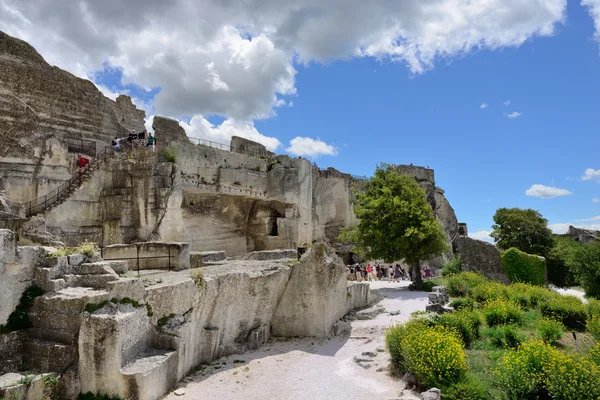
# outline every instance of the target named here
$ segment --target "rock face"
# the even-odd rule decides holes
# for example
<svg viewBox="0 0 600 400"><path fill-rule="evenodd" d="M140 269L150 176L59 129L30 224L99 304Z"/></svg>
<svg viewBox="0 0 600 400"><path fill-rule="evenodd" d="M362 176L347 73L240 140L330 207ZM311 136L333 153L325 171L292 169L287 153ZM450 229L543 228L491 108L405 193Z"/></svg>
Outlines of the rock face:
<svg viewBox="0 0 600 400"><path fill-rule="evenodd" d="M577 228L573 226L569 226L568 232L562 236L570 237L576 241L583 243L592 243L597 241L600 237L600 231Z"/></svg>
<svg viewBox="0 0 600 400"><path fill-rule="evenodd" d="M457 253L461 256L461 266L463 271L479 272L490 279L502 282L508 284L510 281L503 267L501 257L500 251L492 244L462 236L455 241Z"/></svg>
<svg viewBox="0 0 600 400"><path fill-rule="evenodd" d="M268 152L265 146L261 144L237 136L233 136L231 140L231 151L236 153L243 154L251 156L260 157L267 157L275 154Z"/></svg>
<svg viewBox="0 0 600 400"><path fill-rule="evenodd" d="M128 96L120 96L116 102L104 97L92 82L78 78L56 67L51 66L27 43L0 32L0 115L0 175L7 177L6 186L10 199L17 201L27 201L49 192L72 175L76 154L69 153L65 138L93 140L98 143L98 148L108 145L115 136L124 136L133 129L140 131L144 129L145 113L135 107Z"/></svg>
<svg viewBox="0 0 600 400"><path fill-rule="evenodd" d="M306 336L325 337L329 336L334 323L342 317L347 310L339 304L345 304L347 293L346 269L342 261L335 254L333 249L324 244L316 244L313 248L302 256L299 263L293 265L288 282L275 312L271 326L273 336Z"/></svg>

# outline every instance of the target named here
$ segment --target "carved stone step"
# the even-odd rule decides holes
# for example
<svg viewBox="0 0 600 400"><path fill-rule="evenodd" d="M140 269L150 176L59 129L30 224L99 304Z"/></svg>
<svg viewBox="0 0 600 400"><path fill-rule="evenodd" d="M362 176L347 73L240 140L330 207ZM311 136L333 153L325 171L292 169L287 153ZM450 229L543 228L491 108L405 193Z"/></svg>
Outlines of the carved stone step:
<svg viewBox="0 0 600 400"><path fill-rule="evenodd" d="M76 361L76 346L49 341L38 340L34 339L29 342L25 345L25 358L26 364L30 369L42 372L61 372L65 370Z"/></svg>

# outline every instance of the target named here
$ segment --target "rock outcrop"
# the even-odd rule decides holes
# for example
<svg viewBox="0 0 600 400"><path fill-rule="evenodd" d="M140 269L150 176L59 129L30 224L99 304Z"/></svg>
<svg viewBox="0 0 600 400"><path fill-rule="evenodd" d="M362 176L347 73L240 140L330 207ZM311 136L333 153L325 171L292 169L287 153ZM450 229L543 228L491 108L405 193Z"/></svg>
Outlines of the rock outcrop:
<svg viewBox="0 0 600 400"><path fill-rule="evenodd" d="M47 193L71 176L76 155L68 152L67 139L86 139L97 142L98 148L108 145L115 136L124 136L132 130L144 130L145 112L135 108L128 96L121 96L115 101L106 98L91 81L76 77L56 67L51 66L27 43L0 32L0 131L0 175L7 177L6 186L11 200L27 201Z"/></svg>

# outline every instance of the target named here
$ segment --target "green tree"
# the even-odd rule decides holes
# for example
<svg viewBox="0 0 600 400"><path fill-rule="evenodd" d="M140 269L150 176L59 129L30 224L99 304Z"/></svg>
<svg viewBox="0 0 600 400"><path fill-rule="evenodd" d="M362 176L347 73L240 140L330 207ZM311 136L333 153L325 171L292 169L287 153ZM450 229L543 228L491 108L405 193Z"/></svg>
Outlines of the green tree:
<svg viewBox="0 0 600 400"><path fill-rule="evenodd" d="M547 226L548 221L537 211L530 209L508 208L500 208L496 212L493 218L495 223L492 227L493 231L490 236L494 238L496 244L500 249L505 250L514 247L529 254L534 254L545 256L547 252L553 245L552 234L551 230Z"/></svg>
<svg viewBox="0 0 600 400"><path fill-rule="evenodd" d="M569 267L573 272L588 296L600 299L600 243L591 243L578 246L573 250L568 262Z"/></svg>
<svg viewBox="0 0 600 400"><path fill-rule="evenodd" d="M569 266L573 256L573 252L582 245L569 237L554 236L553 240L554 244L552 248L546 253L546 262L548 278L549 282L559 287L563 287L565 288L575 286L577 285L577 280L573 272Z"/></svg>
<svg viewBox="0 0 600 400"><path fill-rule="evenodd" d="M441 224L437 221L431 208L427 201L425 190L413 179L405 175L401 175L391 166L383 164L378 166L373 177L366 183L363 192L356 192L356 198L353 204L355 213L360 221L358 225L341 233L342 240L355 242L357 252L367 259L382 259L388 263L403 259L411 268L411 273L416 287L420 289L422 284L420 261L440 255L448 249Z"/></svg>

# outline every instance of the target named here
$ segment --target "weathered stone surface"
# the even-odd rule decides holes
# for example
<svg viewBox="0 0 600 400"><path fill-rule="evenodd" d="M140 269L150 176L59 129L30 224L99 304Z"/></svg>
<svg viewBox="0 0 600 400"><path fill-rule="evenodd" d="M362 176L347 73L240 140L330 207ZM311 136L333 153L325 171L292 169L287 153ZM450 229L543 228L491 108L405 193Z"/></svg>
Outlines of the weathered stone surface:
<svg viewBox="0 0 600 400"><path fill-rule="evenodd" d="M600 231L596 230L592 230L577 228L573 226L569 226L569 228L566 234L559 236L564 236L569 237L579 242L584 243L589 243L596 242L600 236Z"/></svg>
<svg viewBox="0 0 600 400"><path fill-rule="evenodd" d="M273 155L273 153L269 152L264 145L238 136L232 136L230 146L232 152L258 157L267 157Z"/></svg>
<svg viewBox="0 0 600 400"><path fill-rule="evenodd" d="M505 283L510 283L509 279L502 264L500 251L492 244L462 236L455 241L456 251L460 254L461 260L461 266L463 271L470 271L480 273L490 279L499 281Z"/></svg>
<svg viewBox="0 0 600 400"><path fill-rule="evenodd" d="M455 308L445 306L441 304L435 303L437 304L429 304L425 307L427 312L431 312L439 314L443 314L453 312Z"/></svg>
<svg viewBox="0 0 600 400"><path fill-rule="evenodd" d="M297 250L291 249L285 249L281 250L277 250L257 251L252 252L243 257L247 260L258 260L262 261L269 260L294 259L297 259L298 255Z"/></svg>
<svg viewBox="0 0 600 400"><path fill-rule="evenodd" d="M346 336L351 334L352 328L351 323L346 321L340 320L335 323L333 327L333 335L336 336Z"/></svg>
<svg viewBox="0 0 600 400"><path fill-rule="evenodd" d="M3 106L0 112L3 128L0 132L0 175L6 176L6 188L11 200L26 201L45 194L70 177L76 154L68 153L63 138L91 139L108 145L115 136L124 136L132 129L143 131L145 113L135 108L128 96L120 96L116 102L105 97L92 82L78 78L65 71L48 64L29 44L0 32L0 79L2 86L0 97ZM21 165L20 170L15 170L15 165Z"/></svg>
<svg viewBox="0 0 600 400"><path fill-rule="evenodd" d="M20 331L6 333L0 334L0 376L1 376L12 371L19 371L23 369L23 346L26 339L25 332Z"/></svg>
<svg viewBox="0 0 600 400"><path fill-rule="evenodd" d="M83 263L87 260L86 256L82 254L74 254L68 256L68 262L69 266L73 267L77 267Z"/></svg>
<svg viewBox="0 0 600 400"><path fill-rule="evenodd" d="M307 336L328 337L334 324L345 314L345 305L347 294L347 288L346 269L341 260L335 253L333 249L326 244L318 243L303 255L299 263L293 265L289 281L275 312L271 326L273 334L279 336Z"/></svg>
<svg viewBox="0 0 600 400"><path fill-rule="evenodd" d="M384 308L379 305L375 305L377 306L366 308L368 309L361 310L355 313L357 319L362 320L367 320L375 318L378 315L384 312Z"/></svg>
<svg viewBox="0 0 600 400"><path fill-rule="evenodd" d="M205 252L190 252L190 268L197 268L201 267L206 263L214 262L218 262L226 260L227 256L226 251L207 251Z"/></svg>
<svg viewBox="0 0 600 400"><path fill-rule="evenodd" d="M162 242L157 241L138 243L129 245L125 244L121 244L106 246L103 250L103 257L107 260L124 260L128 262L129 269L133 270L160 269L169 269L177 271L190 268L189 247L188 243Z"/></svg>
<svg viewBox="0 0 600 400"><path fill-rule="evenodd" d="M137 278L120 278L114 281L106 283L106 289L109 291L111 299L121 299L128 298L135 301L139 302L144 300L145 292L145 288L142 280Z"/></svg>
<svg viewBox="0 0 600 400"><path fill-rule="evenodd" d="M421 393L421 396L422 400L441 400L441 392L440 390L436 388L432 388L425 392Z"/></svg>

